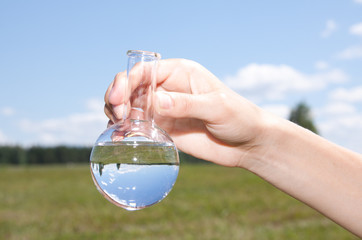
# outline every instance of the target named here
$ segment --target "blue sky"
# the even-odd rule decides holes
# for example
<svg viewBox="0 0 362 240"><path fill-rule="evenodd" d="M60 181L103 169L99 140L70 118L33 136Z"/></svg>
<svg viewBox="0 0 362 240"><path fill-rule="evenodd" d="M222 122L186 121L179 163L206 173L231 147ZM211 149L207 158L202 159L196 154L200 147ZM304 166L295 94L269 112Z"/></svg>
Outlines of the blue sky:
<svg viewBox="0 0 362 240"><path fill-rule="evenodd" d="M291 107L304 100L312 109L317 126L324 137L346 147L362 153L362 0L330 1L176 1L15 1L0 1L0 144L19 144L24 146L65 144L72 145L91 145L106 125L107 120L103 113L103 94L116 73L126 68L126 50L139 49L160 52L163 58L187 58L201 63L233 89L262 107L282 117L287 117Z"/></svg>

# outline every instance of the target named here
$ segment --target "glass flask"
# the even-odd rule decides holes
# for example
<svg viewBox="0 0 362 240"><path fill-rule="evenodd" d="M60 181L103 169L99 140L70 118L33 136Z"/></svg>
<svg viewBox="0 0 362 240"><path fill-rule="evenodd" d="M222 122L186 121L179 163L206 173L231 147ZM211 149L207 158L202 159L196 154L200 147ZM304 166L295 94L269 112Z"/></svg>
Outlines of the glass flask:
<svg viewBox="0 0 362 240"><path fill-rule="evenodd" d="M177 178L179 169L179 156L175 145L170 137L166 132L156 125L153 116L153 95L156 83L156 70L160 54L152 52L131 50L127 52L128 57L127 78L122 84L122 94L121 98L123 109L123 119L106 129L98 138L91 152L90 163L92 178L99 192L112 203L127 210L139 210L157 203L164 199L171 190Z"/></svg>

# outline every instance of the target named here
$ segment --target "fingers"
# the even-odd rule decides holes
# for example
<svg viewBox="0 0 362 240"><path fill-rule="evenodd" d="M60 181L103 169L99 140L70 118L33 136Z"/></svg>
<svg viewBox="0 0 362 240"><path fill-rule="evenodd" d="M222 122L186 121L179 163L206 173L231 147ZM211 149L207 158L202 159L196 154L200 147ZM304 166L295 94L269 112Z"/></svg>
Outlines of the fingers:
<svg viewBox="0 0 362 240"><path fill-rule="evenodd" d="M129 73L128 81L127 78L127 71L121 72L116 75L113 81L108 88L106 92L104 100L107 105L119 105L127 102L130 96L129 95L140 85L141 81L143 85L151 85L151 79L145 78L151 75L152 67L149 63L136 63L132 68ZM180 65L182 65L182 62L186 62L189 60L171 59L159 61L159 66L157 70L157 84L160 84L168 79L172 72L174 74L176 67L180 68ZM185 71L185 69L182 70Z"/></svg>
<svg viewBox="0 0 362 240"><path fill-rule="evenodd" d="M157 72L156 86L157 88L161 86L161 89L174 92L186 92L190 93L192 90L190 85L190 81L192 77L192 74L200 70L195 62L189 60L183 59L168 59L164 60L160 60L158 65Z"/></svg>
<svg viewBox="0 0 362 240"><path fill-rule="evenodd" d="M109 119L109 121L107 126L108 128L111 124L112 125L120 120L122 118L120 118L116 116L112 107L106 104L105 104L104 108L104 112Z"/></svg>
<svg viewBox="0 0 362 240"><path fill-rule="evenodd" d="M165 60L160 60L158 65L157 74L157 84L161 84L165 81L167 80L177 67L181 67L179 66L183 64L180 62L184 61L181 59L169 59Z"/></svg>
<svg viewBox="0 0 362 240"><path fill-rule="evenodd" d="M114 79L109 86L105 94L104 99L105 102L104 111L107 117L114 123L121 119L123 112L120 111L121 107L120 106L124 100L124 94L126 90L124 86L126 82L126 72L121 72L116 75Z"/></svg>
<svg viewBox="0 0 362 240"><path fill-rule="evenodd" d="M220 119L224 118L223 113L224 109L223 103L225 102L226 96L225 94L220 92L216 92L205 94L196 95L181 93L157 91L155 99L155 109L158 114L165 117L180 118L194 118L202 120L206 122L212 122L216 123Z"/></svg>
<svg viewBox="0 0 362 240"><path fill-rule="evenodd" d="M113 86L115 79L114 79L109 86L105 94L104 99L105 104L108 105L109 103L109 95L113 87Z"/></svg>
<svg viewBox="0 0 362 240"><path fill-rule="evenodd" d="M109 120L107 124L107 128L113 125L115 123L113 121Z"/></svg>
<svg viewBox="0 0 362 240"><path fill-rule="evenodd" d="M105 96L105 103L106 101L105 111L108 117L114 122L121 119L126 117L128 112L126 106L131 105L142 109L144 106L139 106L140 96L147 95L151 87L153 74L152 73L154 66L154 62L138 62L133 65L127 76L127 71L121 72L116 75L113 81L107 90Z"/></svg>
<svg viewBox="0 0 362 240"><path fill-rule="evenodd" d="M105 96L105 100L106 104L111 105L119 105L123 103L125 103L127 96L126 97L127 83L127 75L126 71L117 74L106 92Z"/></svg>
<svg viewBox="0 0 362 240"><path fill-rule="evenodd" d="M159 105L159 114L164 114L170 117L188 117L185 115L189 113L189 117L196 117L200 118L204 112L208 112L200 106L206 106L212 109L216 107L209 103L211 99L206 99L202 94L193 96L189 95L177 95L176 92L185 93L204 93L222 88L215 77L200 65L192 61L183 59L168 59L159 61L157 72L157 78L156 83L158 89L169 91L173 96L174 106L166 111L167 104L170 104L166 98L158 103L166 104L166 106ZM134 65L128 74L128 81L126 71L118 73L106 92L105 97L106 106L105 107L105 114L114 122L120 120L131 109L128 105L132 105L137 103L137 96L133 95L135 91L140 92L139 86L145 89L151 84L150 74L154 67L148 63L139 63ZM195 79L202 79L205 81L195 81ZM151 87L155 89L156 86Z"/></svg>

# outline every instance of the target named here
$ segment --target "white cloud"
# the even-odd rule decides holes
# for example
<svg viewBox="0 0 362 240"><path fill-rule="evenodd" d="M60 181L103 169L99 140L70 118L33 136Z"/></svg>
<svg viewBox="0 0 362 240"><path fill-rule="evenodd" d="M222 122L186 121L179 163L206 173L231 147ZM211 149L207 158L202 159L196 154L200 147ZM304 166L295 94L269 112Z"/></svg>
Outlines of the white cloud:
<svg viewBox="0 0 362 240"><path fill-rule="evenodd" d="M0 109L0 114L7 117L12 116L15 114L15 110L13 108L9 107L4 107Z"/></svg>
<svg viewBox="0 0 362 240"><path fill-rule="evenodd" d="M342 138L339 137L338 139L348 139L355 131L360 130L358 136L360 139L362 132L362 116L359 114L349 114L344 116L340 115L339 117L330 118L329 120L323 122L323 124L320 124L322 131L328 135L341 135L342 133L346 133L344 134L348 135Z"/></svg>
<svg viewBox="0 0 362 240"><path fill-rule="evenodd" d="M318 70L325 70L329 68L329 66L327 62L323 61L317 61L315 64L315 68Z"/></svg>
<svg viewBox="0 0 362 240"><path fill-rule="evenodd" d="M76 113L63 117L58 118L46 119L39 121L24 119L20 121L20 129L26 133L29 133L33 135L33 139L27 144L31 145L33 144L52 145L63 144L86 145L92 145L96 139L106 127L107 119L103 112L103 106L101 109L102 101L93 99L87 101L86 106L89 110L83 113Z"/></svg>
<svg viewBox="0 0 362 240"><path fill-rule="evenodd" d="M322 136L333 142L362 154L361 140L362 142L362 111L357 103L362 102L362 86L357 87L348 89L344 88L338 88L330 92L329 97L329 103L319 110L319 120L317 124L321 130Z"/></svg>
<svg viewBox="0 0 362 240"><path fill-rule="evenodd" d="M361 4L362 4L362 0L354 0L354 2Z"/></svg>
<svg viewBox="0 0 362 240"><path fill-rule="evenodd" d="M337 30L337 25L334 20L327 20L325 28L321 33L321 35L323 38L327 38L328 37Z"/></svg>
<svg viewBox="0 0 362 240"><path fill-rule="evenodd" d="M323 137L327 139L340 145L355 151L362 153L361 140L362 142L362 113L358 107L351 102L339 101L332 98L330 102L320 109L318 109L318 115L316 123Z"/></svg>
<svg viewBox="0 0 362 240"><path fill-rule="evenodd" d="M338 115L353 114L357 112L357 109L352 104L343 102L332 102L329 104L323 109L322 114L333 115Z"/></svg>
<svg viewBox="0 0 362 240"><path fill-rule="evenodd" d="M355 46L351 46L345 49L339 53L337 55L338 58L345 60L355 59L362 58L362 45L353 45ZM350 34L356 35L358 36L362 36L362 22L361 22L351 26L349 29Z"/></svg>
<svg viewBox="0 0 362 240"><path fill-rule="evenodd" d="M338 54L337 55L338 58L346 60L354 59L358 58L362 58L362 45L355 45L357 46L352 46L342 51Z"/></svg>
<svg viewBox="0 0 362 240"><path fill-rule="evenodd" d="M334 100L336 100L348 102L362 102L362 86L358 86L350 89L342 88L340 88L336 89L330 93L329 97Z"/></svg>
<svg viewBox="0 0 362 240"><path fill-rule="evenodd" d="M304 92L317 90L321 90L331 83L338 83L346 81L348 78L344 72L338 69L332 69L326 72L320 72L313 74L305 74L300 72L289 66L284 65L258 64L252 63L240 69L235 76L229 76L224 79L226 85L250 99L257 102L263 100L284 100L287 94L298 92Z"/></svg>
<svg viewBox="0 0 362 240"><path fill-rule="evenodd" d="M324 120L317 123L320 130L321 130L322 136L333 142L350 149L358 152L362 153L361 143L362 137L361 139L362 133L362 114L357 112L349 113L342 113L341 111L339 115L333 114L335 115L327 115Z"/></svg>
<svg viewBox="0 0 362 240"><path fill-rule="evenodd" d="M349 32L354 35L362 36L362 22L360 23L355 24L350 27Z"/></svg>

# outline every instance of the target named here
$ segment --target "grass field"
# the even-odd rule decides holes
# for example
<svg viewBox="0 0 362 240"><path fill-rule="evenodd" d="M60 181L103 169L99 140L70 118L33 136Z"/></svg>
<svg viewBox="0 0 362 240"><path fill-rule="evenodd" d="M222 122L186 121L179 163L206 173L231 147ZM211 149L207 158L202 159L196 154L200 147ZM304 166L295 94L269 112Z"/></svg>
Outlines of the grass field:
<svg viewBox="0 0 362 240"><path fill-rule="evenodd" d="M220 167L211 165L181 165L179 177L173 189L167 198L160 203L144 210L129 212L112 205L99 194L91 179L89 167L84 165L68 166L6 167L0 166L0 239L112 239L289 239L359 239L334 223L308 207L279 191L257 177L243 170Z"/></svg>

